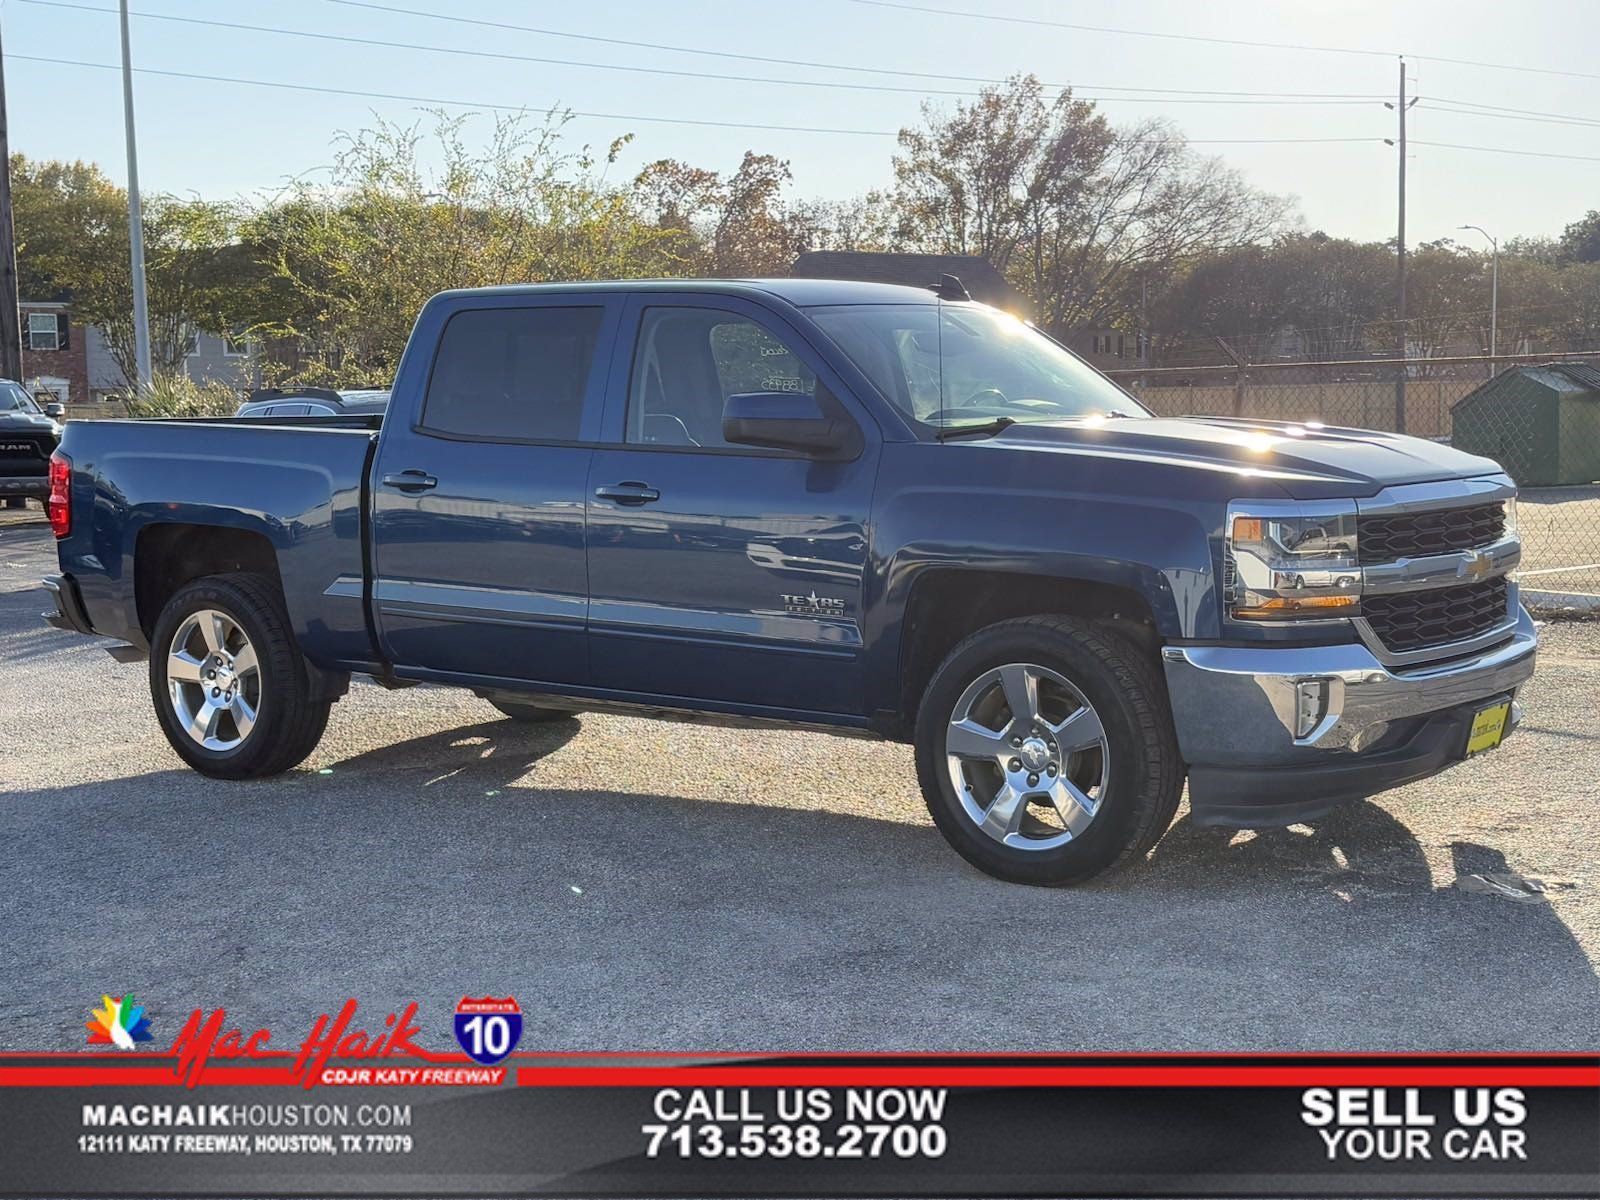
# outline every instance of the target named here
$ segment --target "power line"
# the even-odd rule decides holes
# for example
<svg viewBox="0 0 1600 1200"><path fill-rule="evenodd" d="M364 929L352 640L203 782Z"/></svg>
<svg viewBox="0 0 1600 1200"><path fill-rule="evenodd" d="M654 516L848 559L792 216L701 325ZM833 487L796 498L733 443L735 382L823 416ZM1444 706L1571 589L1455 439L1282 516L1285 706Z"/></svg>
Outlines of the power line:
<svg viewBox="0 0 1600 1200"><path fill-rule="evenodd" d="M1573 155L1549 152L1530 151L1508 148L1479 146L1412 139L1413 145L1530 157L1550 158L1577 161L1600 162L1600 156Z"/></svg>
<svg viewBox="0 0 1600 1200"><path fill-rule="evenodd" d="M418 104L518 112L543 111L561 112L573 117L603 119L625 122L642 122L772 131L819 133L856 136L895 137L895 131L803 126L579 111L560 108L539 109L528 106L480 101L470 101L340 88L275 80L270 81L141 67L135 67L134 73L215 83L225 83L363 98L394 100ZM6 59L119 71L117 65L52 57L7 53Z"/></svg>
<svg viewBox="0 0 1600 1200"><path fill-rule="evenodd" d="M1374 57L1404 57L1412 60L1471 67L1586 79L1600 79L1600 73L1583 72L1405 52L1310 44L1277 42L1099 26L1040 18L940 8L894 0L852 0L853 3L882 8L1006 23L1058 28L1076 31L1266 49L1327 53Z"/></svg>
<svg viewBox="0 0 1600 1200"><path fill-rule="evenodd" d="M573 117L649 123L676 124L771 131L816 133L877 137L897 137L898 131L805 126L580 111L553 105L546 108L481 101L462 100L340 88L278 80L263 80L141 67L134 72L165 77L364 98L394 100L427 105L520 112L554 111ZM1382 140L1374 137L1320 137L1188 139L1180 138L1134 139L1130 144L1196 145L1201 144L1368 143ZM119 71L118 65L44 56L8 53L7 59Z"/></svg>
<svg viewBox="0 0 1600 1200"><path fill-rule="evenodd" d="M1497 111L1487 111L1449 106L1442 106L1438 101L1427 102L1427 109L1433 112L1499 119L1508 119L1531 123L1585 127L1591 128L1600 127L1600 119Z"/></svg>
<svg viewBox="0 0 1600 1200"><path fill-rule="evenodd" d="M791 68L798 67L963 83L1000 84L1007 82L1004 78L959 75L946 71L923 71L792 59L579 33L446 13L438 13L368 0L324 0L342 6L494 29L623 46L633 48L773 64ZM1094 91L1122 91L1166 94L1279 97L1358 100L1380 98L1374 93L1308 93L1224 91L1172 88L1143 88L1115 85L1044 83L1043 87L1053 91L1078 85Z"/></svg>
<svg viewBox="0 0 1600 1200"><path fill-rule="evenodd" d="M402 50L597 70L774 85L963 97L979 97L978 91L819 80L787 79L596 62L435 45L149 12L134 12L130 15L143 19ZM1369 103L1377 97L1283 94L1278 99L1239 93L1225 97L1208 95L1195 99L1182 99L1183 103L1270 105L1337 105ZM23 4L115 16L116 10L61 0L18 0ZM1102 102L1169 102L1174 89L1162 96L1098 96L1074 92L1074 98Z"/></svg>

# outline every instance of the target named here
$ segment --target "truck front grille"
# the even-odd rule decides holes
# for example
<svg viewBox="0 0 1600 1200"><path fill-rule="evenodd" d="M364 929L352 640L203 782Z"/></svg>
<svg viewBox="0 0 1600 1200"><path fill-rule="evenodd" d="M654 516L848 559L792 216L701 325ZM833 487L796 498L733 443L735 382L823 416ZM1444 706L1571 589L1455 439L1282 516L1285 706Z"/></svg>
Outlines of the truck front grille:
<svg viewBox="0 0 1600 1200"><path fill-rule="evenodd" d="M1505 508L1503 500L1479 505L1386 515L1363 516L1358 519L1358 556L1361 564L1390 563L1401 559L1443 554L1489 545L1501 538L1505 530Z"/></svg>
<svg viewBox="0 0 1600 1200"><path fill-rule="evenodd" d="M1389 651L1400 652L1426 649L1465 640L1488 632L1508 619L1508 586L1504 577L1434 590L1363 597L1362 613Z"/></svg>
<svg viewBox="0 0 1600 1200"><path fill-rule="evenodd" d="M0 473L45 473L51 452L51 440L30 434L7 432L0 429Z"/></svg>

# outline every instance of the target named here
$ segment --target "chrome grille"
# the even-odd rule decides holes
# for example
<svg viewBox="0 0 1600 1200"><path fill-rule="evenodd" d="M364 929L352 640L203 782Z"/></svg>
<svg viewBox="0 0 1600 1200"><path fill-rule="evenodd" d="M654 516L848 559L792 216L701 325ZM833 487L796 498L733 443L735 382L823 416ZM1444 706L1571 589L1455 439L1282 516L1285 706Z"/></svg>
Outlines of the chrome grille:
<svg viewBox="0 0 1600 1200"><path fill-rule="evenodd" d="M1498 500L1491 503L1426 511L1364 516L1358 519L1358 557L1361 564L1389 563L1402 559L1444 554L1490 545L1505 533L1505 505Z"/></svg>
<svg viewBox="0 0 1600 1200"><path fill-rule="evenodd" d="M1479 582L1432 590L1363 597L1362 613L1385 646L1396 653L1435 647L1469 639L1488 632L1508 619L1508 584L1504 577Z"/></svg>

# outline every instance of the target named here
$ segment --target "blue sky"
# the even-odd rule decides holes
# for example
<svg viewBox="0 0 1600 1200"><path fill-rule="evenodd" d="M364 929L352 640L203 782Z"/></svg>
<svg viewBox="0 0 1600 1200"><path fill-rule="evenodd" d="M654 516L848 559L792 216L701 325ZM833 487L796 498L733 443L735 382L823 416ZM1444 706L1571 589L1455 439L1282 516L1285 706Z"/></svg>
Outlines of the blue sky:
<svg viewBox="0 0 1600 1200"><path fill-rule="evenodd" d="M1113 100L1111 88L1392 95L1398 81L1395 51L1540 68L1540 73L1413 60L1413 140L1600 158L1600 5L1587 0L1531 0L1515 6L1479 0L1327 0L1298 2L1150 0L1137 4L1059 0L910 0L925 7L1144 31L1381 51L1370 55L1227 45L988 20L835 0L774 4L751 0L585 0L381 0L394 8L543 28L540 34L368 9L324 0L132 0L133 13L167 14L455 49L759 77L750 82L687 78L369 46L133 17L135 66L542 109L554 104L614 116L578 119L568 129L571 146L636 134L616 172L667 156L728 172L748 148L790 159L798 195L840 197L889 182L894 129L916 120L920 94L772 84L770 78L969 90L978 83L878 75L662 51L555 36L554 31L816 63L985 78L1027 71L1098 97L1116 122L1160 114L1239 168L1258 186L1298 197L1307 226L1362 239L1393 235L1395 200L1394 116L1376 99L1337 104L1200 102L1200 97ZM144 189L216 197L255 196L330 160L333 135L371 123L373 112L397 120L416 116L414 104L140 74L135 81ZM27 55L116 65L119 54L114 0L70 0L71 8L0 0L12 147L31 156L93 159L121 182L125 177L119 76L113 71L26 60ZM1553 233L1600 202L1600 163L1414 145L1410 179L1410 241L1449 236L1466 221L1500 235ZM747 130L649 122L647 116L885 131L889 136ZM1446 110L1461 101L1597 122L1590 126ZM1227 143L1228 139L1355 138L1362 142Z"/></svg>

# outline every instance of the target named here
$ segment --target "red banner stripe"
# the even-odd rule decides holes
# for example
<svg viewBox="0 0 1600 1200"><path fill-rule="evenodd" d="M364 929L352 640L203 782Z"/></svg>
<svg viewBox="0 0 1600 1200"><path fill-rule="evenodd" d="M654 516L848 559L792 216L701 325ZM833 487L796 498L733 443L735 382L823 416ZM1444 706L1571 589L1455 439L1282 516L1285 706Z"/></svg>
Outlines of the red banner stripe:
<svg viewBox="0 0 1600 1200"><path fill-rule="evenodd" d="M1373 1087L1512 1086L1539 1087L1600 1087L1600 1066L1398 1066L1390 1067L1238 1066L1195 1066L1065 1067L816 1067L518 1068L517 1084L526 1087L648 1087L652 1088L825 1087Z"/></svg>

